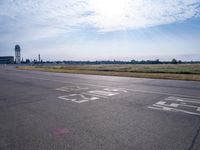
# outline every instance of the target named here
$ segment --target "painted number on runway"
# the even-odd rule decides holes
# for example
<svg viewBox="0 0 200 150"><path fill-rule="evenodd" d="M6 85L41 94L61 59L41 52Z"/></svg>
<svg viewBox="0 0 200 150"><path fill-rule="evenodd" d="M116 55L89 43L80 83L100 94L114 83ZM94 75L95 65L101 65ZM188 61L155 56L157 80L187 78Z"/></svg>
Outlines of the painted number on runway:
<svg viewBox="0 0 200 150"><path fill-rule="evenodd" d="M66 95L58 97L60 99L61 99L74 102L79 103L87 102L88 101L98 100L99 98L94 96L83 94L68 94L70 95Z"/></svg>
<svg viewBox="0 0 200 150"><path fill-rule="evenodd" d="M96 90L90 90L89 88L85 87L74 86L70 86L68 87L64 87L56 88L57 91L59 91L67 93L66 95L59 96L58 98L63 100L70 101L77 103L82 103L90 101L98 100L104 98L104 99L107 98L118 95L119 94L121 93L125 93L129 92L125 89L119 88L114 88L108 87L110 88L104 88Z"/></svg>
<svg viewBox="0 0 200 150"><path fill-rule="evenodd" d="M174 112L179 112L187 114L200 116L200 101L196 100L198 99L193 99L177 97L170 96L163 100L159 101L151 106L150 106L147 108L158 110Z"/></svg>

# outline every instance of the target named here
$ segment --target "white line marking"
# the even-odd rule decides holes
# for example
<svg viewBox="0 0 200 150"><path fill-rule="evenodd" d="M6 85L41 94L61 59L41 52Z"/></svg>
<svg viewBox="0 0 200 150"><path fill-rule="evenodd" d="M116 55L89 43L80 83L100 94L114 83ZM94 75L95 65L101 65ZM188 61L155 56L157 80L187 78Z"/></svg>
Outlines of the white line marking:
<svg viewBox="0 0 200 150"><path fill-rule="evenodd" d="M153 106L149 106L147 107L151 109L162 110L169 111L173 111L173 108L167 107L159 107Z"/></svg>
<svg viewBox="0 0 200 150"><path fill-rule="evenodd" d="M171 103L170 106L173 107L177 107L181 105L176 103L175 103Z"/></svg>
<svg viewBox="0 0 200 150"><path fill-rule="evenodd" d="M100 98L107 98L111 96L114 96L120 93L113 92L113 91L112 89L112 93L110 90L106 90L104 89L102 90L98 90L82 92L78 94L71 94L58 97L60 99L74 102L79 103L80 103L96 100ZM73 88L74 92L84 89L89 89L87 88L81 88L78 86L73 87L69 86L65 87L58 88L55 90L64 91L68 91L66 92L72 91L72 87ZM117 89L113 90L115 91L117 91Z"/></svg>
<svg viewBox="0 0 200 150"><path fill-rule="evenodd" d="M178 107L179 105L180 104L173 103L169 105L165 104L167 103L163 101L160 101L155 104L157 105L167 106L174 107Z"/></svg>
<svg viewBox="0 0 200 150"><path fill-rule="evenodd" d="M169 110L181 112L195 115L200 115L199 113L196 113L192 112L179 109L167 107L156 105L152 105L154 106L164 108L164 110Z"/></svg>
<svg viewBox="0 0 200 150"><path fill-rule="evenodd" d="M196 108L200 108L197 106L190 105L184 104L179 104L178 105L187 107Z"/></svg>
<svg viewBox="0 0 200 150"><path fill-rule="evenodd" d="M167 111L180 112L189 114L196 115L200 116L200 113L197 112L200 112L200 107L195 105L198 104L199 106L199 102L195 101L195 99L188 99L179 97L175 97L171 96L167 98L164 99L166 100L160 101L159 101L151 106L148 106L148 108L153 109ZM191 108L195 108L193 110L189 111L185 108L187 107ZM180 106L185 106L183 107L178 107ZM168 104L169 102L171 103L169 104ZM169 101L173 101L171 102Z"/></svg>
<svg viewBox="0 0 200 150"><path fill-rule="evenodd" d="M56 88L57 91L68 92L70 91L66 89L61 87L62 88Z"/></svg>
<svg viewBox="0 0 200 150"><path fill-rule="evenodd" d="M94 96L98 97L107 98L107 96L99 95L91 93L85 92L81 93L83 94L90 95L90 96Z"/></svg>
<svg viewBox="0 0 200 150"><path fill-rule="evenodd" d="M126 93L129 92L125 89L121 88L106 88L103 90L113 92L122 92Z"/></svg>
<svg viewBox="0 0 200 150"><path fill-rule="evenodd" d="M192 112L179 109L178 109L167 107L162 106L158 105L152 105L154 106L150 106L147 108L159 110L169 111L182 112L187 114L196 115L200 116L200 114L198 113L196 113Z"/></svg>
<svg viewBox="0 0 200 150"><path fill-rule="evenodd" d="M88 91L88 93L95 94L96 95L109 96L113 96L118 94L119 93L110 92L98 90L93 90L95 91Z"/></svg>
<svg viewBox="0 0 200 150"><path fill-rule="evenodd" d="M183 106L193 108L200 108L197 106L190 105L184 104L182 104L172 103L168 105L169 104L165 104L167 103L163 101L160 101L155 104L158 105L159 105L171 107L176 107Z"/></svg>
<svg viewBox="0 0 200 150"><path fill-rule="evenodd" d="M185 102L195 103L200 104L200 102L196 101L193 100L195 99L189 100L185 98L175 97L171 96L167 98L164 100L172 101Z"/></svg>
<svg viewBox="0 0 200 150"><path fill-rule="evenodd" d="M167 103L163 101L160 101L155 104L160 105L165 105Z"/></svg>
<svg viewBox="0 0 200 150"><path fill-rule="evenodd" d="M87 97L86 95L80 94L71 94L69 95L60 96L57 98L64 100L75 102L80 104L81 103L82 103L95 100L100 99L97 97L92 96L94 97ZM79 100L76 98L69 98L72 97L76 97L79 96L80 100Z"/></svg>

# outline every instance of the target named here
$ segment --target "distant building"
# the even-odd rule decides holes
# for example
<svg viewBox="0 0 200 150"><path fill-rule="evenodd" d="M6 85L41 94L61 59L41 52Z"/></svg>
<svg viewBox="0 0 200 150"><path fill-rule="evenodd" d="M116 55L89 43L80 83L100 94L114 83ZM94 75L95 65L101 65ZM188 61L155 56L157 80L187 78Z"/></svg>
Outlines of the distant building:
<svg viewBox="0 0 200 150"><path fill-rule="evenodd" d="M41 62L40 53L38 56L38 61Z"/></svg>
<svg viewBox="0 0 200 150"><path fill-rule="evenodd" d="M15 60L16 64L20 64L21 62L21 49L19 45L16 45L15 48Z"/></svg>
<svg viewBox="0 0 200 150"><path fill-rule="evenodd" d="M0 58L0 64L13 64L14 62L14 57L12 56L3 56L1 57Z"/></svg>
<svg viewBox="0 0 200 150"><path fill-rule="evenodd" d="M26 59L25 63L27 64L31 62L29 59Z"/></svg>

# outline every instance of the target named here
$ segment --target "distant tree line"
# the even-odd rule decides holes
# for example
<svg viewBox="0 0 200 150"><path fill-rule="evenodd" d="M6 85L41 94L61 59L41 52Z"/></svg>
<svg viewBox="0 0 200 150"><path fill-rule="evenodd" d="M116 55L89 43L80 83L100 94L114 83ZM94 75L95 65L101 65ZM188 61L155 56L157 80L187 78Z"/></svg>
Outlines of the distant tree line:
<svg viewBox="0 0 200 150"><path fill-rule="evenodd" d="M200 64L200 61L183 61L175 59L173 59L170 61L160 61L159 59L153 60L140 60L142 61L134 60L134 59L130 61L125 61L111 60L95 61L41 61L43 60L39 61L35 60L31 61L28 59L25 60L27 61L22 61L22 64L69 64L74 65L78 64L76 65L86 64L90 65L105 64Z"/></svg>

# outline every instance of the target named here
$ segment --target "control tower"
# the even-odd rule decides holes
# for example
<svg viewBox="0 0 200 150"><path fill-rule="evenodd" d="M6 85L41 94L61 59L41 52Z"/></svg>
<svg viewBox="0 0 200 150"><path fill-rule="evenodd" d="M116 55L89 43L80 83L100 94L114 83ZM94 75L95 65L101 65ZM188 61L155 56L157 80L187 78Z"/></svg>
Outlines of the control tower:
<svg viewBox="0 0 200 150"><path fill-rule="evenodd" d="M16 64L20 64L21 62L21 51L20 53L21 49L19 45L16 45L15 48L15 58Z"/></svg>

